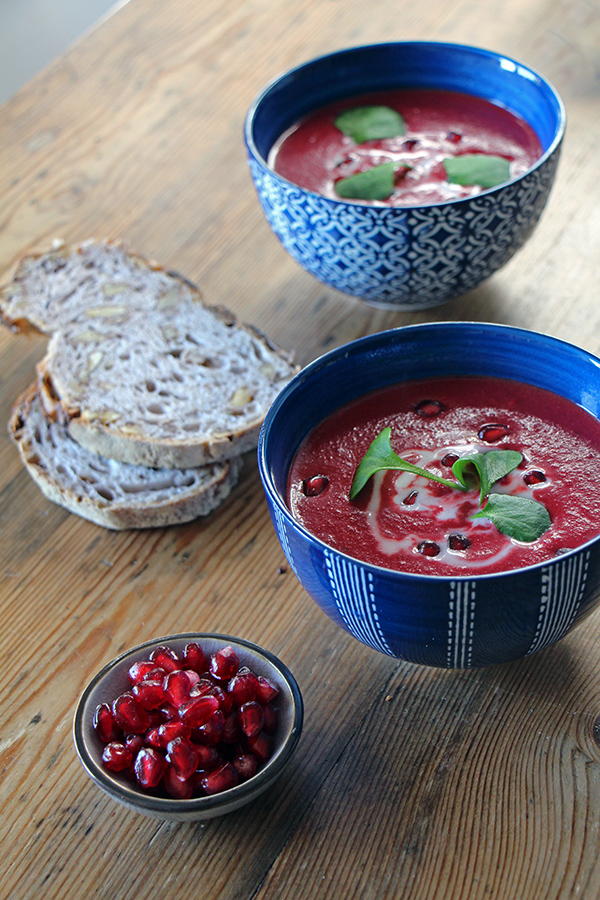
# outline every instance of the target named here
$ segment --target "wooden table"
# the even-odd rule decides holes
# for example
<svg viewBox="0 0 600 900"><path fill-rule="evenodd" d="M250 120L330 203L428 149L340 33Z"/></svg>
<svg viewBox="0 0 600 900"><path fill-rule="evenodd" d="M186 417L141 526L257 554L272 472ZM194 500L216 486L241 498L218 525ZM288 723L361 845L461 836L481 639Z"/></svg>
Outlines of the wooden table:
<svg viewBox="0 0 600 900"><path fill-rule="evenodd" d="M116 533L101 529L48 503L29 479L5 433L1 440L2 711L0 720L1 826L0 895L12 898L253 898L259 900L310 898L559 900L600 897L600 749L593 736L600 709L600 612L557 645L523 662L477 671L429 670L383 657L352 640L323 616L287 569L268 516L253 456L231 500L208 519L163 530ZM600 12L590 0L430 0L426 3L259 0L130 0L0 109L0 267L5 278L19 256L56 238L117 237L200 283L209 302L224 305L264 330L303 364L340 343L387 327L443 319L492 321L541 330L600 353L599 258L600 218ZM379 311L323 287L288 259L262 217L246 166L241 130L246 109L264 83L287 68L333 48L391 39L433 39L479 44L523 60L553 80L568 108L568 131L557 182L542 222L525 248L498 274L471 294L433 311L411 314ZM297 675L306 703L305 729L295 757L281 781L251 807L205 824L169 824L137 816L109 800L90 782L76 758L70 732L77 697L96 670L125 648L159 635L194 629L226 632L251 639L275 651ZM29 384L46 341L0 334L1 421L6 421L15 396Z"/></svg>

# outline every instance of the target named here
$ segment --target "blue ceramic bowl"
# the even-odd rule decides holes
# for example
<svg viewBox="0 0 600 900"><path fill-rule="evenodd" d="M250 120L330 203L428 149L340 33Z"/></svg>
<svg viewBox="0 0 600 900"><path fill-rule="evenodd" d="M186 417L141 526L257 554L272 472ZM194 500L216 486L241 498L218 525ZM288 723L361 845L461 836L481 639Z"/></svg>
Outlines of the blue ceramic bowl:
<svg viewBox="0 0 600 900"><path fill-rule="evenodd" d="M435 667L466 668L502 663L527 656L559 640L600 602L600 537L546 563L504 573L459 577L425 576L389 570L360 562L322 543L294 520L285 502L289 466L300 443L310 430L336 409L367 392L405 380L450 375L486 375L509 378L542 387L566 397L600 419L600 359L576 347L547 336L506 326L465 323L440 323L400 328L363 338L328 353L307 366L282 390L265 419L259 442L259 469L274 526L290 565L306 591L332 620L366 645L397 658Z"/></svg>
<svg viewBox="0 0 600 900"><path fill-rule="evenodd" d="M245 138L250 169L266 218L287 251L304 268L326 284L376 305L406 310L434 307L475 287L503 266L528 238L539 219L553 184L565 126L564 104L551 85L533 70L500 54L474 47L430 42L402 42L359 47L320 57L288 72L266 87L253 103L246 117ZM282 133L313 109L348 96L395 87L436 88L474 94L511 110L525 119L538 135L544 154L526 174L471 198L416 207L387 207L325 198L297 186L272 171L267 164L270 149Z"/></svg>

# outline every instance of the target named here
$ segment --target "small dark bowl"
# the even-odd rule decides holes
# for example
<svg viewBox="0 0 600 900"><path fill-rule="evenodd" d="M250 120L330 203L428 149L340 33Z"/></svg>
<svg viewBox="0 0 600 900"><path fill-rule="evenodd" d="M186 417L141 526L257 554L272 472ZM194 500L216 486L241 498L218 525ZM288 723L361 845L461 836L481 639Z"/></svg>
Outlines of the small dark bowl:
<svg viewBox="0 0 600 900"><path fill-rule="evenodd" d="M405 311L437 306L479 285L505 264L530 236L542 213L554 180L565 127L565 109L555 89L534 70L501 54L480 48L433 42L398 42L351 48L319 57L282 75L265 88L251 106L245 121L245 140L251 174L267 220L289 254L309 272L328 285L376 305ZM281 134L312 110L343 98L398 87L443 89L477 95L520 115L534 129L542 145L543 155L526 173L470 198L419 206L389 207L327 198L295 185L273 171L267 163L270 150Z"/></svg>
<svg viewBox="0 0 600 900"><path fill-rule="evenodd" d="M288 668L272 653L246 640L213 633L185 633L160 638L138 645L110 662L94 676L79 700L74 719L73 733L76 751L85 770L95 783L113 799L136 812L165 820L186 821L207 819L223 815L250 803L274 783L290 760L300 736L303 722L303 702L297 683ZM235 649L243 665L248 665L255 673L272 679L280 689L278 699L279 723L272 755L255 776L222 793L185 800L154 796L139 789L125 776L106 770L101 761L103 746L93 727L93 718L96 707L103 702L111 702L122 692L129 689L127 671L134 661L147 657L153 648L167 645L177 651L182 649L189 641L199 641L207 655L228 645Z"/></svg>
<svg viewBox="0 0 600 900"><path fill-rule="evenodd" d="M386 654L420 664L446 668L466 668L490 665L522 658L556 642L600 603L600 537L545 563L502 573L450 577L418 575L371 566L348 556L314 537L294 519L286 503L288 474L295 452L305 436L332 412L365 393L406 380L451 375L489 375L537 385L569 399L600 419L600 360L584 350L551 337L506 326L470 323L436 323L400 328L356 340L321 357L302 370L278 395L265 420L259 442L259 469L275 530L293 571L308 593L331 619L363 643Z"/></svg>

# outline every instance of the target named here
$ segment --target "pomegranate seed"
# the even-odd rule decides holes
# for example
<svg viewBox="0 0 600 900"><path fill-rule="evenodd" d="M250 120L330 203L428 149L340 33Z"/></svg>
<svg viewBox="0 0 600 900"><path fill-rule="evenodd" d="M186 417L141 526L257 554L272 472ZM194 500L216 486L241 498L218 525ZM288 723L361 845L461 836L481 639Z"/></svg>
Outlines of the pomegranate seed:
<svg viewBox="0 0 600 900"><path fill-rule="evenodd" d="M214 689L216 683L208 678L201 678L191 689L190 693L190 697L201 696L210 692Z"/></svg>
<svg viewBox="0 0 600 900"><path fill-rule="evenodd" d="M169 743L179 737L187 739L191 738L192 732L192 728L181 721L171 721L161 725L158 729L158 737L161 747L166 748Z"/></svg>
<svg viewBox="0 0 600 900"><path fill-rule="evenodd" d="M419 139L408 139L402 142L402 148L404 150L411 151L415 149L415 148L419 146Z"/></svg>
<svg viewBox="0 0 600 900"><path fill-rule="evenodd" d="M107 744L104 748L102 755L102 759L106 768L114 772L119 772L129 768L133 760L133 753L131 749L121 742L114 741Z"/></svg>
<svg viewBox="0 0 600 900"><path fill-rule="evenodd" d="M240 706L244 703L256 699L258 687L258 677L247 668L243 667L238 672L230 681L227 686L227 690L234 704Z"/></svg>
<svg viewBox="0 0 600 900"><path fill-rule="evenodd" d="M224 791L236 786L239 782L239 776L233 764L228 762L218 769L208 773L201 779L201 787L206 794L210 795Z"/></svg>
<svg viewBox="0 0 600 900"><path fill-rule="evenodd" d="M432 541L423 541L418 544L417 548L418 552L428 557L434 557L438 555L440 551L440 548L438 544Z"/></svg>
<svg viewBox="0 0 600 900"><path fill-rule="evenodd" d="M241 780L247 780L256 774L258 767L258 761L255 755L247 752L239 755L233 760L233 764Z"/></svg>
<svg viewBox="0 0 600 900"><path fill-rule="evenodd" d="M442 459L442 465L450 469L459 458L458 454L452 452L448 452Z"/></svg>
<svg viewBox="0 0 600 900"><path fill-rule="evenodd" d="M278 723L278 714L275 708L270 704L263 707L264 720L263 729L266 733L271 735L276 732Z"/></svg>
<svg viewBox="0 0 600 900"><path fill-rule="evenodd" d="M504 424L495 423L485 425L479 430L478 435L479 438L487 443L494 443L499 441L508 434L509 430L508 426Z"/></svg>
<svg viewBox="0 0 600 900"><path fill-rule="evenodd" d="M186 668L193 670L200 675L204 673L208 670L208 662L205 654L201 646L196 641L186 644L183 653L183 660Z"/></svg>
<svg viewBox="0 0 600 900"><path fill-rule="evenodd" d="M226 716L221 736L222 743L229 745L237 743L240 740L242 733L239 722L237 710L234 710Z"/></svg>
<svg viewBox="0 0 600 900"><path fill-rule="evenodd" d="M415 408L416 413L421 416L427 418L434 417L440 414L445 408L444 404L439 401L433 400L424 400L419 402Z"/></svg>
<svg viewBox="0 0 600 900"><path fill-rule="evenodd" d="M453 143L457 143L461 141L463 136L459 133L454 131L449 131L447 135L447 140L448 140Z"/></svg>
<svg viewBox="0 0 600 900"><path fill-rule="evenodd" d="M198 728L205 724L219 707L219 702L216 697L209 695L203 695L203 696L192 698L179 707L179 718L186 724L193 728Z"/></svg>
<svg viewBox="0 0 600 900"><path fill-rule="evenodd" d="M193 784L191 780L180 778L174 767L169 765L166 769L163 776L163 782L165 789L170 796L176 799L185 800L190 799L193 794Z"/></svg>
<svg viewBox="0 0 600 900"><path fill-rule="evenodd" d="M212 745L217 745L221 739L222 734L225 722L225 716L221 709L217 709L213 714L206 724L195 729L194 738L198 743Z"/></svg>
<svg viewBox="0 0 600 900"><path fill-rule="evenodd" d="M106 703L99 704L95 711L93 721L94 728L100 740L104 743L108 743L119 738L121 734L121 730L117 724L111 707Z"/></svg>
<svg viewBox="0 0 600 900"><path fill-rule="evenodd" d="M275 683L270 679L264 676L258 676L257 699L260 702L264 704L271 702L279 693L279 689Z"/></svg>
<svg viewBox="0 0 600 900"><path fill-rule="evenodd" d="M470 540L464 535L456 533L449 535L448 542L448 546L450 550L455 551L463 551L467 550L470 545Z"/></svg>
<svg viewBox="0 0 600 900"><path fill-rule="evenodd" d="M262 729L264 721L264 714L261 705L255 701L251 701L242 705L239 710L239 720L241 729L247 737L252 737L258 734Z"/></svg>
<svg viewBox="0 0 600 900"><path fill-rule="evenodd" d="M135 758L134 769L136 778L140 785L145 788L153 788L158 785L162 777L167 766L166 758L159 751L152 747L141 749Z"/></svg>
<svg viewBox="0 0 600 900"><path fill-rule="evenodd" d="M239 668L239 659L236 652L231 646L228 646L212 654L210 662L210 673L216 678L221 681L225 680L228 681L236 674Z"/></svg>
<svg viewBox="0 0 600 900"><path fill-rule="evenodd" d="M165 680L165 691L167 700L174 706L179 708L184 703L190 699L190 693L192 686L187 674L184 670L174 670L168 674Z"/></svg>
<svg viewBox="0 0 600 900"><path fill-rule="evenodd" d="M148 730L145 735L145 743L148 745L157 749L161 749L163 746L161 739L160 732L160 726L156 726L149 729Z"/></svg>
<svg viewBox="0 0 600 900"><path fill-rule="evenodd" d="M201 771L212 770L222 765L223 761L216 747L207 745L196 745L197 755L198 755L197 770Z"/></svg>
<svg viewBox="0 0 600 900"><path fill-rule="evenodd" d="M272 738L264 732L261 731L260 733L247 739L248 747L256 757L259 763L264 763L269 759L272 749Z"/></svg>
<svg viewBox="0 0 600 900"><path fill-rule="evenodd" d="M149 672L156 668L156 664L151 661L136 661L128 670L128 676L132 686L138 683L146 678Z"/></svg>
<svg viewBox="0 0 600 900"><path fill-rule="evenodd" d="M116 698L113 704L113 712L115 720L125 733L140 733L145 731L149 726L149 719L146 711L131 692L126 692Z"/></svg>
<svg viewBox="0 0 600 900"><path fill-rule="evenodd" d="M125 739L125 745L131 750L134 757L144 745L145 735L139 734L128 734Z"/></svg>
<svg viewBox="0 0 600 900"><path fill-rule="evenodd" d="M162 706L161 706L159 711L162 717L162 721L170 721L177 720L179 716L178 708L169 703L166 703Z"/></svg>
<svg viewBox="0 0 600 900"><path fill-rule="evenodd" d="M542 483L546 481L546 475L541 471L537 470L533 470L524 474L523 477L524 480L527 485L534 485Z"/></svg>
<svg viewBox="0 0 600 900"><path fill-rule="evenodd" d="M233 706L233 701L230 695L218 685L214 685L210 691L211 695L216 697L219 702L220 709L227 715L231 710Z"/></svg>
<svg viewBox="0 0 600 900"><path fill-rule="evenodd" d="M185 780L189 778L197 768L198 758L197 748L189 739L182 737L178 737L168 743L167 750L166 759L173 767L180 778Z"/></svg>
<svg viewBox="0 0 600 900"><path fill-rule="evenodd" d="M403 504L411 506L415 504L418 495L418 491L412 491L402 500Z"/></svg>
<svg viewBox="0 0 600 900"><path fill-rule="evenodd" d="M133 694L141 705L147 710L156 709L164 703L166 698L165 693L165 689L163 680L158 681L154 680L143 680L133 685L132 691Z"/></svg>
<svg viewBox="0 0 600 900"><path fill-rule="evenodd" d="M149 659L162 668L168 673L182 668L182 664L177 654L170 647L157 647L150 654Z"/></svg>
<svg viewBox="0 0 600 900"><path fill-rule="evenodd" d="M317 475L306 479L303 481L302 486L303 493L308 497L314 497L321 494L329 484L329 480L327 476L321 475Z"/></svg>

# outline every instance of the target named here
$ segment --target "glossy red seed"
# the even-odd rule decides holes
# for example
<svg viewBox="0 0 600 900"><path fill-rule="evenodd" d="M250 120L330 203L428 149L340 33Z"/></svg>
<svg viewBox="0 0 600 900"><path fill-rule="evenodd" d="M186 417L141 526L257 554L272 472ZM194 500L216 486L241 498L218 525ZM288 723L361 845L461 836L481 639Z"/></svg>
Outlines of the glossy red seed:
<svg viewBox="0 0 600 900"><path fill-rule="evenodd" d="M200 678L198 682L190 689L190 697L202 696L212 691L215 686L215 681L208 678Z"/></svg>
<svg viewBox="0 0 600 900"><path fill-rule="evenodd" d="M165 748L173 740L179 737L187 739L190 739L192 734L192 728L183 722L174 720L163 724L158 728L158 738L161 747Z"/></svg>
<svg viewBox="0 0 600 900"><path fill-rule="evenodd" d="M229 745L235 744L241 739L242 733L239 723L237 710L233 710L226 716L221 736L221 740L224 744Z"/></svg>
<svg viewBox="0 0 600 900"><path fill-rule="evenodd" d="M141 749L135 759L134 766L134 770L136 778L140 785L145 788L152 788L158 785L166 769L167 765L165 757L156 749L152 747L146 748Z"/></svg>
<svg viewBox="0 0 600 900"><path fill-rule="evenodd" d="M450 469L459 458L458 454L452 452L448 452L442 459L442 465Z"/></svg>
<svg viewBox="0 0 600 900"><path fill-rule="evenodd" d="M256 774L258 767L258 761L255 755L250 753L245 753L237 755L233 760L233 764L241 780L247 780Z"/></svg>
<svg viewBox="0 0 600 900"><path fill-rule="evenodd" d="M145 735L141 734L130 734L126 736L125 741L126 746L131 750L134 757L144 745Z"/></svg>
<svg viewBox="0 0 600 900"><path fill-rule="evenodd" d="M153 747L160 750L163 746L161 739L160 732L160 726L155 726L150 728L149 728L145 734L145 745Z"/></svg>
<svg viewBox="0 0 600 900"><path fill-rule="evenodd" d="M160 681L152 680L143 680L135 684L132 688L132 692L138 701L146 710L157 709L165 702L166 696L165 692L164 681L161 679Z"/></svg>
<svg viewBox="0 0 600 900"><path fill-rule="evenodd" d="M168 673L174 671L183 667L182 663L177 653L170 648L162 646L151 651L149 659L162 668Z"/></svg>
<svg viewBox="0 0 600 900"><path fill-rule="evenodd" d="M530 486L546 482L546 476L542 471L538 470L531 470L523 475L523 478L526 484Z"/></svg>
<svg viewBox="0 0 600 900"><path fill-rule="evenodd" d="M208 661L204 652L200 644L196 642L191 642L185 645L183 653L183 661L186 668L193 670L198 674L202 674L208 670Z"/></svg>
<svg viewBox="0 0 600 900"><path fill-rule="evenodd" d="M320 495L329 486L329 480L327 476L321 475L316 475L304 480L302 484L302 490L305 496L310 497L314 497Z"/></svg>
<svg viewBox="0 0 600 900"><path fill-rule="evenodd" d="M231 679L237 672L240 665L238 655L231 646L228 646L212 654L210 661L209 672L220 681Z"/></svg>
<svg viewBox="0 0 600 900"><path fill-rule="evenodd" d="M149 726L149 720L147 711L141 705L132 692L125 692L115 699L113 703L113 712L116 723L122 728L125 733L140 733L145 731Z"/></svg>
<svg viewBox="0 0 600 900"><path fill-rule="evenodd" d="M438 544L432 541L421 541L417 546L418 552L428 557L434 557L438 555L440 551L440 548Z"/></svg>
<svg viewBox="0 0 600 900"><path fill-rule="evenodd" d="M219 707L219 702L216 697L207 694L199 697L192 698L179 707L179 715L180 719L192 728L198 728L205 724Z"/></svg>
<svg viewBox="0 0 600 900"><path fill-rule="evenodd" d="M186 800L192 798L194 785L190 779L183 779L179 777L174 767L169 765L165 770L163 777L163 784L166 791L171 797L181 800Z"/></svg>
<svg viewBox="0 0 600 900"><path fill-rule="evenodd" d="M462 135L455 131L449 131L446 136L449 141L453 143L459 143L462 139Z"/></svg>
<svg viewBox="0 0 600 900"><path fill-rule="evenodd" d="M448 543L449 549L456 552L462 551L466 551L470 545L470 540L464 535L455 533L448 536Z"/></svg>
<svg viewBox="0 0 600 900"><path fill-rule="evenodd" d="M116 740L120 737L122 733L120 728L117 724L111 707L106 703L102 703L96 707L93 720L93 726L100 740L104 743L108 743Z"/></svg>
<svg viewBox="0 0 600 900"><path fill-rule="evenodd" d="M227 715L231 710L233 706L233 701L231 697L223 688L218 685L214 685L211 689L210 694L216 697L219 703L220 709Z"/></svg>
<svg viewBox="0 0 600 900"><path fill-rule="evenodd" d="M225 716L221 709L217 709L213 714L206 724L194 730L194 738L198 743L216 746L220 742L225 722Z"/></svg>
<svg viewBox="0 0 600 900"><path fill-rule="evenodd" d="M156 668L156 664L154 662L147 660L135 661L128 671L128 677L131 685L137 684L145 678L146 678L149 672Z"/></svg>
<svg viewBox="0 0 600 900"><path fill-rule="evenodd" d="M197 770L202 771L212 770L222 765L223 761L216 747L207 745L196 745L198 757Z"/></svg>
<svg viewBox="0 0 600 900"><path fill-rule="evenodd" d="M256 699L263 704L271 702L279 693L279 689L275 682L264 676L258 676L257 695Z"/></svg>
<svg viewBox="0 0 600 900"><path fill-rule="evenodd" d="M179 716L178 708L167 702L162 706L160 707L159 711L161 714L163 721L170 721L177 720Z"/></svg>
<svg viewBox="0 0 600 900"><path fill-rule="evenodd" d="M206 774L201 780L200 784L205 794L210 795L222 792L236 786L239 782L239 776L233 764L228 762L221 767L213 771Z"/></svg>
<svg viewBox="0 0 600 900"><path fill-rule="evenodd" d="M264 715L262 706L257 701L252 701L242 705L239 710L239 718L240 726L244 734L248 737L252 737L258 734L262 729L264 721Z"/></svg>
<svg viewBox="0 0 600 900"><path fill-rule="evenodd" d="M438 416L445 408L444 404L436 400L421 400L415 408L416 413L422 417L429 418Z"/></svg>
<svg viewBox="0 0 600 900"><path fill-rule="evenodd" d="M494 443L499 441L508 434L509 428L507 425L498 423L484 425L478 432L478 437L487 443Z"/></svg>
<svg viewBox="0 0 600 900"><path fill-rule="evenodd" d="M247 739L248 748L257 758L258 762L262 764L268 760L271 755L272 749L272 738L264 732L260 732L259 734Z"/></svg>
<svg viewBox="0 0 600 900"><path fill-rule="evenodd" d="M242 667L234 677L229 682L227 686L227 691L235 705L240 706L244 703L257 699L258 681L257 676L246 667Z"/></svg>
<svg viewBox="0 0 600 900"><path fill-rule="evenodd" d="M411 491L402 501L404 505L410 506L414 505L417 499L418 493L417 491Z"/></svg>
<svg viewBox="0 0 600 900"><path fill-rule="evenodd" d="M272 735L276 732L278 724L278 711L270 704L268 704L263 707L264 720L263 729L267 734Z"/></svg>
<svg viewBox="0 0 600 900"><path fill-rule="evenodd" d="M184 670L175 670L167 675L164 683L166 698L169 703L178 708L190 698L190 693L192 686L187 674Z"/></svg>
<svg viewBox="0 0 600 900"><path fill-rule="evenodd" d="M104 748L102 755L103 762L106 768L114 772L119 772L129 768L133 760L133 752L125 743L114 741L107 744Z"/></svg>
<svg viewBox="0 0 600 900"><path fill-rule="evenodd" d="M197 768L198 758L198 752L196 747L189 739L182 737L178 737L168 743L167 748L166 759L175 770L178 776L182 779L188 779Z"/></svg>

